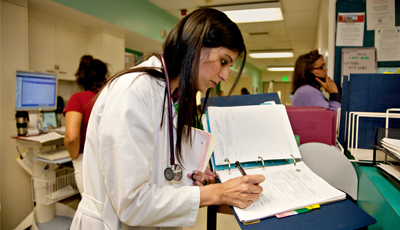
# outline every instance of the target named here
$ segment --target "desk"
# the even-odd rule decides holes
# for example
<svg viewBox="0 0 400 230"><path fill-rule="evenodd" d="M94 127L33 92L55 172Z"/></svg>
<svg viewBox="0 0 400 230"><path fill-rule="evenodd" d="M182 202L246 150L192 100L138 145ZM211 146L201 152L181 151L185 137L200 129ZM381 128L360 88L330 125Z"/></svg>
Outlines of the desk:
<svg viewBox="0 0 400 230"><path fill-rule="evenodd" d="M32 215L33 219L32 226L37 230L36 222L40 224L50 222L56 217L58 213L67 213L67 216L71 216L75 211L67 207L61 206L55 202L68 197L69 197L78 193L74 180L73 169L71 174L68 171L64 170L62 175L59 175L63 169L54 171L55 169L55 164L71 160L70 158L62 160L49 162L50 161L35 160L36 155L39 151L51 149L56 145L63 145L64 141L62 138L60 139L43 142L33 141L22 139L17 137L13 137L16 141L17 145L28 148L28 155L33 156L33 174L32 181L34 198L36 202L36 206ZM74 191L64 191L63 189L69 185ZM67 176L64 172L68 172ZM56 207L60 206L60 208ZM71 222L72 218L70 218Z"/></svg>
<svg viewBox="0 0 400 230"><path fill-rule="evenodd" d="M235 217L238 222L241 229L246 230L272 229L277 230L285 230L289 229L293 230L298 229L322 229L327 230L332 229L356 229L375 224L377 221L367 213L351 201L348 199L330 204L324 205L319 209L311 210L313 211L279 219L275 217L272 217L263 219L258 223L247 225L241 223L232 208ZM213 228L216 229L216 221ZM206 225L210 227L212 223ZM210 208L208 210L210 213Z"/></svg>
<svg viewBox="0 0 400 230"><path fill-rule="evenodd" d="M377 220L377 224L371 226L371 229L398 229L400 225L400 187L392 181L379 172L379 170L370 165L364 165L357 163L353 163L354 166L358 174L359 182L359 190L358 205Z"/></svg>

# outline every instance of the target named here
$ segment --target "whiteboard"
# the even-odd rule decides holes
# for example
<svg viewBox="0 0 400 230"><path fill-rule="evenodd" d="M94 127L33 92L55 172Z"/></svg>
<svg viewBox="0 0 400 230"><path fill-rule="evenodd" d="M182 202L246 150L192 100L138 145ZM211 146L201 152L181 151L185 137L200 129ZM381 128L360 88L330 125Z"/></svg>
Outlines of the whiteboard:
<svg viewBox="0 0 400 230"><path fill-rule="evenodd" d="M376 51L375 47L367 47L363 48L343 48L342 51L341 77L341 83L343 83L343 76L348 75L348 77L350 73L376 73L377 66L376 57Z"/></svg>

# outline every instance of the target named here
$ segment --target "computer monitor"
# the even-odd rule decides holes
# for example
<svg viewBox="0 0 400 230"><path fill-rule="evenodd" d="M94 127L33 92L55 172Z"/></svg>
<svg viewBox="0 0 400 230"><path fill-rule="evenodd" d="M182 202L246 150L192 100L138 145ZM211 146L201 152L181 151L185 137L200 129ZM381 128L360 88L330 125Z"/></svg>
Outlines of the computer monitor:
<svg viewBox="0 0 400 230"><path fill-rule="evenodd" d="M15 103L15 107L16 111L49 111L56 110L57 98L57 75L53 73L43 73L27 71L16 71Z"/></svg>

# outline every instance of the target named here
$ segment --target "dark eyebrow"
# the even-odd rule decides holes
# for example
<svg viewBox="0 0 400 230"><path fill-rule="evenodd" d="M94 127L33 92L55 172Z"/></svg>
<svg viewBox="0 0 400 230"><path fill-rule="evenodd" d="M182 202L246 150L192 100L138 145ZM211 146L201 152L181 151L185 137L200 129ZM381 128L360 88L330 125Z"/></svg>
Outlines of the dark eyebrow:
<svg viewBox="0 0 400 230"><path fill-rule="evenodd" d="M231 64L233 61L233 59L227 54L224 55L227 56L230 60Z"/></svg>

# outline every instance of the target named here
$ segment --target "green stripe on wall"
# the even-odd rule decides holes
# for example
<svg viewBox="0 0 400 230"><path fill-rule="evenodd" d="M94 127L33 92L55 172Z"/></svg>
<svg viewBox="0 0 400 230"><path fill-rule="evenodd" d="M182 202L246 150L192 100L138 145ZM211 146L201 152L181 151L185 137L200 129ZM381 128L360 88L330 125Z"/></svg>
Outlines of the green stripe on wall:
<svg viewBox="0 0 400 230"><path fill-rule="evenodd" d="M170 31L179 20L179 19L170 14L147 0L66 0L53 0L53 1L64 5L90 15L140 34L160 42L164 41L160 34L162 30ZM259 92L263 92L263 90L261 71L249 63L247 61L243 73L251 77L253 87L257 87Z"/></svg>
<svg viewBox="0 0 400 230"><path fill-rule="evenodd" d="M161 29L170 31L179 20L179 19L168 13L147 0L67 0L52 0L54 1L82 12L88 14L106 21L156 40L162 42L164 41L160 34Z"/></svg>

